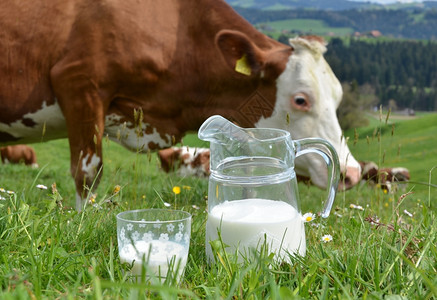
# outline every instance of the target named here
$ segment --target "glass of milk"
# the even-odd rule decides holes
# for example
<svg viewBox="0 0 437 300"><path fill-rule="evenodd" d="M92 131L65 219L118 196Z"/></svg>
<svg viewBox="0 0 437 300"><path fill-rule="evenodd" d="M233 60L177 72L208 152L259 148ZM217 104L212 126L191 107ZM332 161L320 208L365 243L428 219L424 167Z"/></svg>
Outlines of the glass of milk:
<svg viewBox="0 0 437 300"><path fill-rule="evenodd" d="M166 209L142 209L122 212L116 216L117 222L117 236L120 262L129 264L130 268L130 274L134 281L140 281L157 280L160 282L180 282L187 262L191 231L191 214L185 211Z"/></svg>

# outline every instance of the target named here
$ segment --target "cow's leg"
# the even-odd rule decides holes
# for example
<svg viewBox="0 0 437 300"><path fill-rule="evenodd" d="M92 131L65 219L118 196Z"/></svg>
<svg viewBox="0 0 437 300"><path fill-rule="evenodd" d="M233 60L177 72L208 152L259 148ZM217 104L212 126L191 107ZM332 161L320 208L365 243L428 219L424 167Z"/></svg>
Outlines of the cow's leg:
<svg viewBox="0 0 437 300"><path fill-rule="evenodd" d="M76 210L81 211L84 206L84 201L87 197L87 194L97 187L99 182L103 167L102 156L102 148L101 144L103 128L103 124L102 120L95 119L84 122L76 118L71 117L67 119L68 136L70 145L71 165L71 173L75 181L76 189Z"/></svg>
<svg viewBox="0 0 437 300"><path fill-rule="evenodd" d="M71 163L71 173L75 181L76 189L76 210L81 211L84 206L84 199L87 199L87 194L97 187L102 171L103 164L102 161L102 148L101 144L103 128L103 121L96 119L83 122L79 119L70 117L65 120L67 120L68 135L70 147Z"/></svg>
<svg viewBox="0 0 437 300"><path fill-rule="evenodd" d="M32 168L38 168L39 166L37 162L37 159L35 150L33 148L29 148L30 150L30 164Z"/></svg>
<svg viewBox="0 0 437 300"><path fill-rule="evenodd" d="M0 150L0 154L2 163L5 164L6 164L6 157L7 147L1 147Z"/></svg>
<svg viewBox="0 0 437 300"><path fill-rule="evenodd" d="M60 65L54 67L51 73L53 86L62 111L65 117L70 148L71 160L71 173L75 181L76 189L76 210L81 211L85 204L84 200L91 191L97 187L102 171L102 147L101 143L104 129L104 118L107 107L102 96L104 93L100 91L95 81L84 72L81 72L67 64Z"/></svg>

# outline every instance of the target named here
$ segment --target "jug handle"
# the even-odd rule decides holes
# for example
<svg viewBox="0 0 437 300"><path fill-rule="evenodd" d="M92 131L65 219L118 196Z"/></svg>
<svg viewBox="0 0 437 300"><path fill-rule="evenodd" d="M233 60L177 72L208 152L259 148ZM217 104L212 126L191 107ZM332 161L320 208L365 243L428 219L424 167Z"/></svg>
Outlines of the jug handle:
<svg viewBox="0 0 437 300"><path fill-rule="evenodd" d="M295 140L294 143L296 154L296 158L302 155L310 153L314 153L320 155L323 159L327 166L329 179L328 182L328 196L321 214L322 218L327 218L329 215L337 192L340 176L339 161L337 153L333 146L327 141L323 139L315 138L304 138L306 139Z"/></svg>

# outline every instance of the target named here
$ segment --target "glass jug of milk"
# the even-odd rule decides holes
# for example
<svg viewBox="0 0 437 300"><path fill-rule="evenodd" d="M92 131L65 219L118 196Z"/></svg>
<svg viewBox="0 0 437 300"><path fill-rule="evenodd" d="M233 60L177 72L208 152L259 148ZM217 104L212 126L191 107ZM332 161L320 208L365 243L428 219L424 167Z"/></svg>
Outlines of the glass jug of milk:
<svg viewBox="0 0 437 300"><path fill-rule="evenodd" d="M274 252L276 259L290 261L290 255L298 254L304 257L306 250L304 223L299 207L298 187L294 167L295 158L303 154L314 153L322 157L328 168L328 195L320 216L325 218L329 215L337 190L339 178L339 165L337 153L328 141L322 139L312 138L293 141L288 131L269 128L241 128L220 116L212 116L203 123L198 134L199 138L210 142L210 171L208 197L208 217L206 227L206 251L209 261L215 260L209 242L219 239L219 233L224 244L231 246L226 250L232 254L238 249L239 259L250 256L254 249L259 249L262 245L267 246L268 252Z"/></svg>

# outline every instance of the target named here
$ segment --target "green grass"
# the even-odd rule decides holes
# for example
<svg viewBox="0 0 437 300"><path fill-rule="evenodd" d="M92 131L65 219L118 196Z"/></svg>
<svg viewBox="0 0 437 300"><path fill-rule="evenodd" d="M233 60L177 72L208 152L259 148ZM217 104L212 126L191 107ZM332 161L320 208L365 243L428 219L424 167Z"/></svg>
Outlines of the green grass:
<svg viewBox="0 0 437 300"><path fill-rule="evenodd" d="M218 263L209 266L206 261L204 236L206 218L207 180L166 174L159 170L156 154L142 155L130 152L111 142L105 142L104 151L105 171L96 193L96 205L79 214L73 210L75 193L73 181L69 173L68 144L66 140L34 145L42 168L35 170L20 165L0 167L0 187L16 192L12 195L0 193L5 199L0 201L0 299L277 299L403 299L432 299L437 297L437 253L436 188L414 183L386 194L379 188L361 184L346 192L338 194L332 214L328 219L317 218L306 226L307 244L307 256L292 258L292 264L274 262L267 253L260 253L250 262L238 265L232 256L221 252L222 258ZM189 258L184 278L180 286L130 283L125 274L126 266L120 264L117 251L115 215L119 212L135 208L164 207L164 202L170 203L173 208L183 209L193 214L192 233ZM353 132L348 132L351 148L356 158L374 160L384 166L389 165L410 167L413 181L427 183L431 169L436 163L436 115L428 115L413 120L395 121L395 132L391 135L391 124L385 125L385 116L372 127L358 129L359 137L355 145ZM325 193L316 188L299 184L302 212L319 211ZM326 244L320 241L323 234L331 234L334 240ZM184 140L184 144L199 143L192 134ZM172 191L173 186L181 186L181 194L175 195ZM48 186L48 190L37 190L36 183ZM121 185L120 193L113 194L115 185ZM361 205L363 210L350 208L350 204ZM431 181L435 185L437 181L435 172ZM398 144L402 144L400 154L397 153ZM51 189L53 182L57 187L56 191ZM404 209L411 213L413 217L406 215Z"/></svg>

